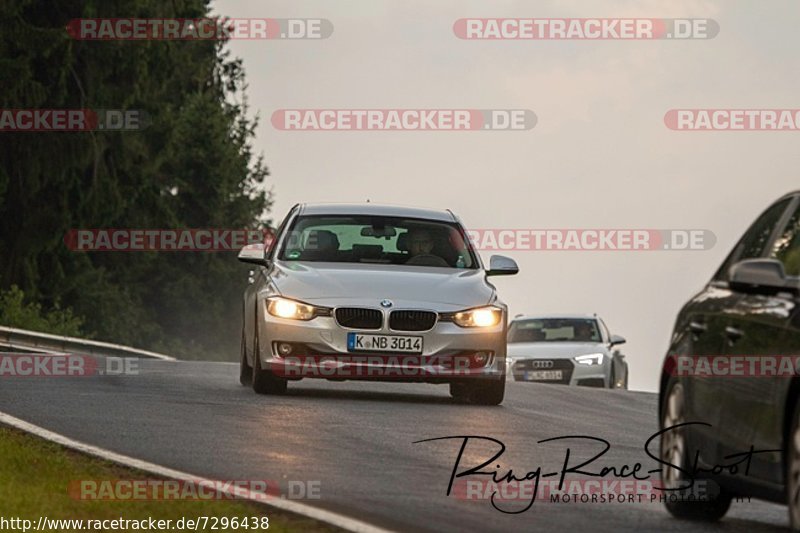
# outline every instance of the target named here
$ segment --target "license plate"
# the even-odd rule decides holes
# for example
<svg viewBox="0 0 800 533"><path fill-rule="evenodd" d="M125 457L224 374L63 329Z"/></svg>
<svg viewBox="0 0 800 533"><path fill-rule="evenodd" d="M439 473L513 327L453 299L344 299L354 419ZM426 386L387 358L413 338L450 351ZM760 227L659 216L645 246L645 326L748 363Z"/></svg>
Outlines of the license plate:
<svg viewBox="0 0 800 533"><path fill-rule="evenodd" d="M526 371L524 375L524 379L530 381L539 380L543 381L550 380L563 380L563 370L545 370L543 371Z"/></svg>
<svg viewBox="0 0 800 533"><path fill-rule="evenodd" d="M348 351L353 352L363 351L366 352L385 352L421 354L423 350L423 337L416 336L381 335L354 333L350 332L347 337Z"/></svg>

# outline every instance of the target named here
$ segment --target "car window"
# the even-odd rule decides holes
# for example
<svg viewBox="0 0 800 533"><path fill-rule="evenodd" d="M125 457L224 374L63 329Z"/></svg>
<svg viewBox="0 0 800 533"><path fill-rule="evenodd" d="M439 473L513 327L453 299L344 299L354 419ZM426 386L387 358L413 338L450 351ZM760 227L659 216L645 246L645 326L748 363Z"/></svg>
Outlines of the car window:
<svg viewBox="0 0 800 533"><path fill-rule="evenodd" d="M787 275L792 276L800 276L800 205L793 213L785 227L776 240L771 251L770 257L777 259L782 262Z"/></svg>
<svg viewBox="0 0 800 533"><path fill-rule="evenodd" d="M731 266L741 260L761 257L776 227L792 199L786 198L773 205L765 211L747 231L715 275L714 280L728 281L729 270Z"/></svg>
<svg viewBox="0 0 800 533"><path fill-rule="evenodd" d="M604 321L600 319L598 321L601 327L601 332L605 340L609 340L611 335L609 330L606 325Z"/></svg>
<svg viewBox="0 0 800 533"><path fill-rule="evenodd" d="M476 257L461 225L430 220L376 216L314 216L298 216L287 233L280 256L280 260L291 261L401 264L457 268L477 268Z"/></svg>
<svg viewBox="0 0 800 533"><path fill-rule="evenodd" d="M596 320L592 319L570 318L547 318L541 319L514 320L509 327L508 343L523 342L592 342L597 343L602 342L599 328Z"/></svg>
<svg viewBox="0 0 800 533"><path fill-rule="evenodd" d="M287 214L282 221L277 230L278 231L268 233L268 239L265 239L266 255L270 260L274 258L276 248L277 236L281 235L296 207L295 205Z"/></svg>

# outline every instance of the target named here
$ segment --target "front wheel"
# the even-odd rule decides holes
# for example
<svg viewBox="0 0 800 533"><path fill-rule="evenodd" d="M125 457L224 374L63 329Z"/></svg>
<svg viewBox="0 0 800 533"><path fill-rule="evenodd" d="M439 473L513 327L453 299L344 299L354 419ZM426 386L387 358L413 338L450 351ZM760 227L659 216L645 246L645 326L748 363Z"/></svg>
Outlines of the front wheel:
<svg viewBox="0 0 800 533"><path fill-rule="evenodd" d="M261 366L258 336L256 336L254 346L254 360L252 376L252 388L256 393L261 394L281 395L286 393L288 384L286 379L282 379L270 371L262 368Z"/></svg>
<svg viewBox="0 0 800 533"><path fill-rule="evenodd" d="M794 531L800 531L800 402L798 402L794 409L791 426L786 445L787 493L791 529Z"/></svg>
<svg viewBox="0 0 800 533"><path fill-rule="evenodd" d="M700 501L679 497L687 491L663 491L666 497L665 506L669 513L680 519L699 521L716 521L723 517L729 509L732 499L732 495L720 487L718 494L706 496L710 499ZM660 458L664 467L662 471L662 486L675 489L689 485L684 471L688 466L688 453L685 426L661 434L660 443ZM666 399L662 408L661 425L662 429L685 423L686 406L683 385L675 380L668 384ZM679 496L671 499L670 495ZM675 466L670 468L667 464Z"/></svg>
<svg viewBox="0 0 800 533"><path fill-rule="evenodd" d="M253 369L248 363L246 355L246 349L244 331L242 331L240 354L240 376L239 380L241 385L246 386L250 385L252 382L252 377Z"/></svg>
<svg viewBox="0 0 800 533"><path fill-rule="evenodd" d="M499 405L504 400L505 382L505 375L501 379L497 380L493 379L480 379L476 378L468 380L450 383L450 394L457 402L479 405Z"/></svg>
<svg viewBox="0 0 800 533"><path fill-rule="evenodd" d="M615 389L626 390L628 389L628 369L623 366L622 370L624 373L624 379L618 378L615 370L612 370L611 381L611 388Z"/></svg>

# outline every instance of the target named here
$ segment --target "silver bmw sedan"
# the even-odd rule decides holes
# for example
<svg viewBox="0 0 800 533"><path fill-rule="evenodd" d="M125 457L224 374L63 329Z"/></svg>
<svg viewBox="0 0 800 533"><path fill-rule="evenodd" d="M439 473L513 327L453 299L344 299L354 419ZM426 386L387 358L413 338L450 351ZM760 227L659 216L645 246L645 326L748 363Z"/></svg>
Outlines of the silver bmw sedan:
<svg viewBox="0 0 800 533"><path fill-rule="evenodd" d="M448 383L453 399L467 403L497 405L504 400L507 310L487 276L516 274L519 268L511 258L493 255L486 270L458 218L450 211L367 204L299 204L293 207L269 244L245 246L238 259L256 265L244 294L240 382L263 394L281 394L287 390L287 382L305 378L374 380Z"/></svg>

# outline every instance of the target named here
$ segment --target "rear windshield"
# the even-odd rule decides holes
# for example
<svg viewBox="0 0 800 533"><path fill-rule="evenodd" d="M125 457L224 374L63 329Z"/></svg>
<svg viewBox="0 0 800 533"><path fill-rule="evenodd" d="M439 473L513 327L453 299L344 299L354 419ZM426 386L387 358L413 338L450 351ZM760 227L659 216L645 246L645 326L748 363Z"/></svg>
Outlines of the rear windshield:
<svg viewBox="0 0 800 533"><path fill-rule="evenodd" d="M420 219L412 219L376 216L300 216L295 219L284 240L279 258L285 261L403 264L410 265L473 269L478 267L474 252L463 230L458 224Z"/></svg>

